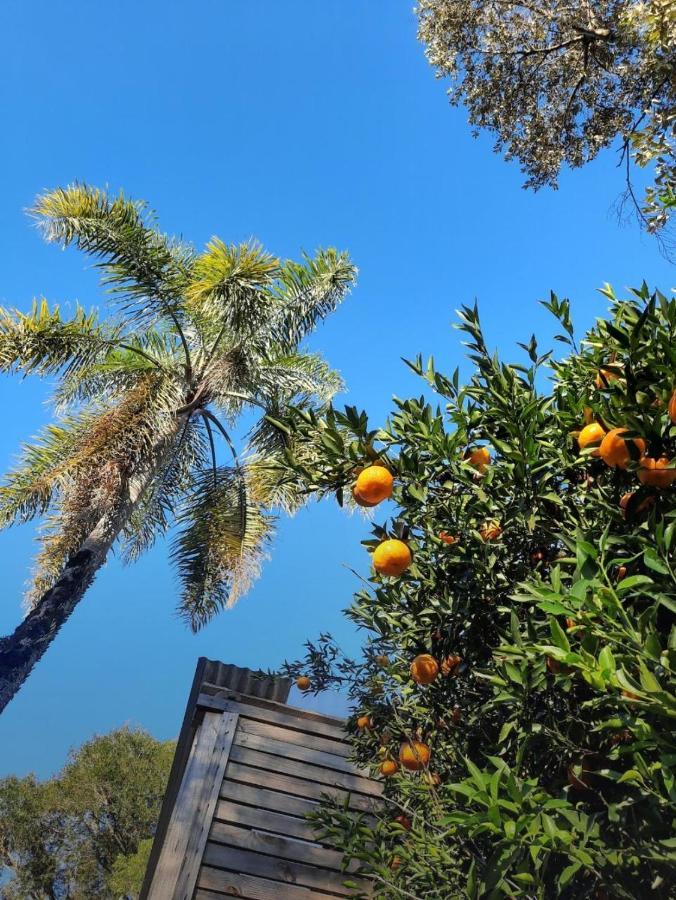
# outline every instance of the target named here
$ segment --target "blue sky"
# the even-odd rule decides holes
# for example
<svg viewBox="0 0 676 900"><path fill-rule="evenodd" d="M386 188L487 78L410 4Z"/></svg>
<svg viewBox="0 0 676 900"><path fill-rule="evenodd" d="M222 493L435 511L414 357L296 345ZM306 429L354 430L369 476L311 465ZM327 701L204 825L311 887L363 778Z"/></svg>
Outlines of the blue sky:
<svg viewBox="0 0 676 900"><path fill-rule="evenodd" d="M595 289L608 280L619 289L645 279L668 290L673 274L651 239L618 224L612 206L622 186L613 153L562 179L559 192L525 193L518 168L493 155L491 138L472 139L463 110L451 110L416 38L412 2L340 0L202 0L198 4L166 0L55 3L51 0L5 0L0 9L0 101L3 112L0 303L26 309L34 296L106 307L85 257L43 244L23 211L40 191L78 179L145 198L157 209L163 228L201 245L215 233L228 242L257 237L272 253L292 257L323 244L348 249L361 272L355 293L311 340L342 373L350 390L344 400L369 410L375 423L387 415L392 394L420 393L420 385L399 359L422 351L450 370L463 359L459 335L451 329L455 307L478 298L489 341L507 354L534 330L548 347L553 325L536 303L551 290L570 297L579 329L605 310ZM0 718L0 773L49 773L60 766L69 747L126 722L139 723L161 738L175 736L198 655L264 669L300 655L304 639L331 630L347 651L356 651L360 639L341 615L357 585L350 566L366 574L369 560L359 544L368 524L325 502L281 523L272 559L250 595L194 637L173 614L177 591L163 545L131 569L110 562L16 699ZM0 439L0 470L8 469L20 444L49 419L47 383L1 377L0 399L4 413ZM25 527L0 533L0 634L12 631L21 616L21 592L32 566L33 528ZM337 709L341 704L328 697L322 708Z"/></svg>

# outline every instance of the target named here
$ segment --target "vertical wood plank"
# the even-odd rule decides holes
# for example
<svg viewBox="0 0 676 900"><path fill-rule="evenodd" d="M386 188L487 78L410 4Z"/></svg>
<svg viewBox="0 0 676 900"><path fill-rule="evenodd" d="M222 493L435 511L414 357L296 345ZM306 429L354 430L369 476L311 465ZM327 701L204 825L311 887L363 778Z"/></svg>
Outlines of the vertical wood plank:
<svg viewBox="0 0 676 900"><path fill-rule="evenodd" d="M237 726L238 714L234 712L207 712L197 732L172 813L165 838L148 894L148 900L191 900L224 774Z"/></svg>

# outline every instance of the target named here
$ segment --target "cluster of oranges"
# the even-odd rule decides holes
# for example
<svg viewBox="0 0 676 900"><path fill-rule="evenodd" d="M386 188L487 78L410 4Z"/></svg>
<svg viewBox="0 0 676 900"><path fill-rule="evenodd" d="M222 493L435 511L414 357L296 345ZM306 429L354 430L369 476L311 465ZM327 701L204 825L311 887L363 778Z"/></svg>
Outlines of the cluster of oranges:
<svg viewBox="0 0 676 900"><path fill-rule="evenodd" d="M607 431L599 422L591 421L582 428L577 438L581 450L592 447L590 456L602 459L607 466L626 470L634 459L638 464L637 477L642 484L660 489L667 488L676 481L676 468L670 468L671 460L665 456L654 458L646 455L646 442L640 437L630 437L628 429L623 427L616 427ZM674 390L668 405L668 414L671 421L676 425L676 390ZM596 382L598 387L602 375L606 381L617 379L618 375L601 370Z"/></svg>

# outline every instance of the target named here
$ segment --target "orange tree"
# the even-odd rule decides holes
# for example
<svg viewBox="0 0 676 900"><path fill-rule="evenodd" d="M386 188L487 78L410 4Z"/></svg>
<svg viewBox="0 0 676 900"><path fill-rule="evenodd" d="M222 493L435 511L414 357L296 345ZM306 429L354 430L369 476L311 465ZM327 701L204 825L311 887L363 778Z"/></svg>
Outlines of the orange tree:
<svg viewBox="0 0 676 900"><path fill-rule="evenodd" d="M298 411L279 424L294 440L286 462L313 493L336 493L340 503L374 506L372 496L389 494L388 478L367 468L383 466L393 475L393 519L374 525L369 551L389 540L402 541L413 559L399 576L375 572L346 614L368 635L361 659L347 659L327 634L308 646L307 659L284 666L307 691L346 686L355 711L349 722L357 758L385 780L385 806L376 819L357 819L327 805L319 816L322 827L374 876L381 897L673 897L676 807L675 575L676 479L676 302L644 286L622 301L606 288L611 314L592 328L578 347L566 302L553 295L544 305L558 318L569 354L561 361L539 352L534 338L524 346L528 364L504 364L486 348L476 308L462 308L460 328L467 334L473 373L465 387L420 358L409 364L443 401L433 406L423 397L399 401L384 429L371 430L366 414L350 408L320 417Z"/></svg>

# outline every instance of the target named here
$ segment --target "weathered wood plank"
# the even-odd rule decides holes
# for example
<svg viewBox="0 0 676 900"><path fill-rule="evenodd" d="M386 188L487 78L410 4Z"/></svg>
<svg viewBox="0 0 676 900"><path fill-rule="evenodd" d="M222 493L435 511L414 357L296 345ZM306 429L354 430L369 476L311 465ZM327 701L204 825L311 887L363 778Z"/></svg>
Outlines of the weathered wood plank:
<svg viewBox="0 0 676 900"><path fill-rule="evenodd" d="M369 889L368 883L353 876L323 869L308 865L207 841L203 862L207 866L274 879L288 883L301 885L337 894L341 896L354 896L355 891L344 886L343 881L348 880L357 882L362 893ZM213 883L201 886L218 889Z"/></svg>
<svg viewBox="0 0 676 900"><path fill-rule="evenodd" d="M318 845L261 830L245 828L219 821L214 821L209 836L209 841L269 855L279 858L303 863L341 872L343 863L343 854L335 850L325 848ZM358 867L353 861L345 871L352 872Z"/></svg>
<svg viewBox="0 0 676 900"><path fill-rule="evenodd" d="M326 900L334 895L304 887L244 874L215 869L203 865L198 880L198 888L195 895L195 900L223 900L223 895L242 897L252 900ZM213 886L217 893L201 885Z"/></svg>
<svg viewBox="0 0 676 900"><path fill-rule="evenodd" d="M352 754L352 749L349 744L331 739L292 730L278 725L261 722L250 719L242 718L240 722L239 730L244 733L280 741L297 746L307 747L331 754L341 756L347 759Z"/></svg>
<svg viewBox="0 0 676 900"><path fill-rule="evenodd" d="M328 752L308 746L307 741L302 744L291 743L271 737L264 737L246 732L240 727L237 732L235 742L239 746L261 751L290 759L305 761L317 765L354 775L369 778L370 774L367 768L358 767L343 756Z"/></svg>
<svg viewBox="0 0 676 900"><path fill-rule="evenodd" d="M352 774L324 768L320 765L313 765L307 762L294 760L241 746L233 746L230 755L230 760L270 771L289 775L332 787L337 787L349 791L378 797L382 794L383 786L374 780L366 779Z"/></svg>
<svg viewBox="0 0 676 900"><path fill-rule="evenodd" d="M220 820L229 824L240 825L266 830L281 835L293 837L304 840L316 842L316 831L309 821L302 818L252 806L248 806L220 799L215 809L214 820Z"/></svg>
<svg viewBox="0 0 676 900"><path fill-rule="evenodd" d="M202 692L198 699L198 705L211 709L236 712L247 718L279 725L283 727L310 734L316 734L344 742L347 740L343 725L308 718L297 714L302 711L266 702L253 703L256 698L246 698L247 702L208 694Z"/></svg>
<svg viewBox="0 0 676 900"><path fill-rule="evenodd" d="M329 725L333 725L340 730L344 730L344 722L342 718L296 707L291 707L286 704L266 698L247 694L204 681L201 688L204 693L217 694L224 696L229 696L236 700L242 698L246 702L265 707L285 713L292 711L294 716Z"/></svg>
<svg viewBox="0 0 676 900"><path fill-rule="evenodd" d="M230 713L206 713L195 736L190 757L186 766L148 895L148 900L191 900L195 886L214 811L237 724L237 715Z"/></svg>
<svg viewBox="0 0 676 900"><path fill-rule="evenodd" d="M304 798L319 800L324 796L337 797L342 803L349 793L343 790L282 774L275 773L234 762L230 762L226 772L228 780L239 781L272 790L276 790ZM373 798L365 795L350 793L349 809L370 812L377 808L377 801Z"/></svg>
<svg viewBox="0 0 676 900"><path fill-rule="evenodd" d="M236 782L227 779L222 782L219 795L224 799L235 802L248 804L265 809L302 817L318 809L318 802L281 793L277 791L260 788L256 785Z"/></svg>

